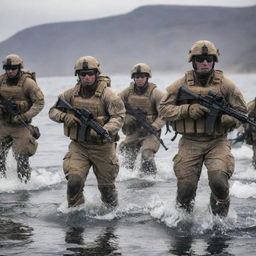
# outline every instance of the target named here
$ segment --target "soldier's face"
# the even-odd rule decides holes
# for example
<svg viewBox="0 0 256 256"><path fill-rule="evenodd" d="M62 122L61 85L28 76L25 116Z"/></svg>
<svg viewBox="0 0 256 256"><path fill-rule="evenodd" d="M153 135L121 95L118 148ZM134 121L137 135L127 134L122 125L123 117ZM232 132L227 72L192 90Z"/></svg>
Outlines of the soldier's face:
<svg viewBox="0 0 256 256"><path fill-rule="evenodd" d="M195 62L196 64L197 70L195 70L199 73L207 73L211 71L213 67L213 62L214 64L213 60L209 61L211 60L204 59L202 62L200 59L200 62L196 60Z"/></svg>
<svg viewBox="0 0 256 256"><path fill-rule="evenodd" d="M80 73L79 71L79 76L81 83L83 86L92 85L95 83L96 79L96 75L94 71L81 71Z"/></svg>
<svg viewBox="0 0 256 256"><path fill-rule="evenodd" d="M9 68L5 68L6 73L8 77L9 78L13 78L17 75L19 70L18 67L7 67Z"/></svg>
<svg viewBox="0 0 256 256"><path fill-rule="evenodd" d="M143 73L139 74L135 74L134 79L136 85L140 87L141 85L141 87L144 86L148 79L148 76Z"/></svg>

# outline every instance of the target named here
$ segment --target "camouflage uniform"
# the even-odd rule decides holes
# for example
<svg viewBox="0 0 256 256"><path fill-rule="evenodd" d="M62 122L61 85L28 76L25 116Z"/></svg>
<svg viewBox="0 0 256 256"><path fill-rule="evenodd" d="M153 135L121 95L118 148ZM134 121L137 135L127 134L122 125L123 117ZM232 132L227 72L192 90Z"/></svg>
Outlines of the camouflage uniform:
<svg viewBox="0 0 256 256"><path fill-rule="evenodd" d="M32 135L33 126L30 125L32 118L38 114L44 108L44 97L42 92L36 82L32 78L32 73L21 70L23 67L23 61L18 55L10 54L3 61L3 68L8 69L13 67L17 67L18 71L17 75L13 78L9 78L6 73L0 76L0 95L5 99L9 99L14 100L18 107L18 115L16 117L9 113L4 105L0 105L0 170L1 176L6 177L6 157L10 148L12 147L15 158L17 162L17 169L18 177L26 182L30 179L31 171L29 163L29 157L35 154L38 145L35 139ZM25 127L24 123L28 123ZM18 121L20 117L21 121Z"/></svg>
<svg viewBox="0 0 256 256"><path fill-rule="evenodd" d="M255 127L252 127L247 124L243 126L245 129L249 129L249 134L247 134L246 143L250 145L252 145L253 153L252 163L255 169L256 169L256 132ZM247 104L249 117L253 118L252 119L256 120L256 98L255 98Z"/></svg>
<svg viewBox="0 0 256 256"><path fill-rule="evenodd" d="M203 112L198 118L192 118L193 114L191 113L193 108L198 105L196 101L187 100L177 101L179 88L183 86L195 93L206 96L209 90L222 94L227 104L234 108L243 112L247 111L243 97L239 89L228 79L224 76L222 71L212 69L207 78L206 83L202 84L200 83L198 74L195 70L187 72L184 77L176 81L167 88L167 93L163 98L160 104L160 113L164 120L171 121L173 129L182 136L179 142L179 150L173 159L174 165L174 171L177 178L177 205L186 209L189 213L193 208L193 202L196 194L197 186L200 176L203 163L207 167L208 173L209 185L211 189L211 194L210 203L213 214L217 214L222 216L226 216L228 212L230 202L229 195L229 185L228 180L234 172L234 159L230 150L230 145L227 139L227 133L231 130L239 125L239 121L234 118L225 115L218 119L215 125L214 132L210 135L206 134L205 127L206 116ZM214 45L208 41L198 41L192 47L190 54L190 61L193 59L192 53L196 55L194 47L197 47L198 55L201 55L201 49L207 48L209 55L213 55L218 62L218 52Z"/></svg>
<svg viewBox="0 0 256 256"><path fill-rule="evenodd" d="M161 145L154 135L151 134L142 127L134 117L129 114L126 114L124 125L122 129L123 133L126 135L125 140L120 143L120 152L125 156L124 165L125 167L133 169L134 168L134 164L138 154L141 153L141 163L140 170L147 174L156 172L156 165L154 159L155 154ZM129 86L121 92L119 94L123 101L129 103L134 109L138 108L145 111L147 120L154 128L160 136L161 130L165 122L159 118L158 113L159 104L163 94L157 87L156 85L147 81L141 90L134 81ZM145 63L140 63L135 65L131 72L132 78L135 73L146 73L151 76L150 68ZM136 72L139 66L141 72Z"/></svg>
<svg viewBox="0 0 256 256"><path fill-rule="evenodd" d="M118 132L121 128L125 114L124 106L122 101L110 87L110 78L98 75L100 68L96 59L90 56L80 57L75 67L76 71L80 69L85 70L96 69L98 72L96 81L92 88L87 88L81 85L80 79L75 86L60 95L74 107L81 109L85 108L91 111L96 119L107 131L112 138L112 142L106 142L101 136L97 134L91 129L87 129L86 134L86 140L83 141L78 138L78 125L74 125L70 127L66 126L65 119L66 113L56 108L56 104L50 109L49 114L50 118L57 122L64 122L64 134L70 138L71 142L69 146L69 152L65 155L63 163L63 169L68 183L67 196L69 207L78 205L84 202L83 188L90 168L93 167L93 171L97 179L99 189L101 193L101 200L108 206L117 206L117 193L115 185L115 180L117 176L119 169L118 159L116 153L116 142L118 139ZM87 62L88 68L76 67L81 62L83 64Z"/></svg>

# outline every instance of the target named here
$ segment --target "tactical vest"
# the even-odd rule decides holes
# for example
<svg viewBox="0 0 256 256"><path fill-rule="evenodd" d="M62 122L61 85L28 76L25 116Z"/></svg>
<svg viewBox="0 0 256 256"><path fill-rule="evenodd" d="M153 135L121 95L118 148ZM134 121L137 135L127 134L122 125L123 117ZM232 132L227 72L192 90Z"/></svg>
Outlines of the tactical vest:
<svg viewBox="0 0 256 256"><path fill-rule="evenodd" d="M21 76L17 84L15 85L8 85L7 80L7 75L5 74L0 76L0 95L6 99L10 99L15 100L16 104L17 104L19 113L24 113L31 107L33 103L27 98L24 92L24 86L23 86L27 78L31 78L31 79L35 80L35 78L31 72L21 71ZM0 119L9 119L11 115L0 110Z"/></svg>
<svg viewBox="0 0 256 256"><path fill-rule="evenodd" d="M202 96L209 96L207 91L211 90L219 94L223 94L221 88L223 77L223 72L219 70L215 70L210 82L209 81L209 85L205 86L205 87L197 85L194 75L194 71L190 71L186 72L185 77L185 82L184 86L193 92ZM178 133L186 135L207 135L205 130L206 126L206 115L196 120L190 118L182 119L171 123L174 130ZM220 120L217 120L215 126L212 136L218 136L226 134L230 129L225 128L220 124ZM197 100L184 100L178 102L178 105L187 104L193 104L198 103Z"/></svg>
<svg viewBox="0 0 256 256"><path fill-rule="evenodd" d="M110 87L110 80L108 77L100 76L98 80L97 88L94 94L91 98L83 98L79 93L81 85L79 81L75 87L74 92L75 92L72 96L70 100L70 104L74 107L80 109L86 109L92 112L92 113L94 117L100 124L102 127L108 121L110 117L108 113L106 111L105 106L102 100L102 95L106 87ZM72 126L74 127L68 128L64 123L64 134L69 137L70 137L71 140L79 140L78 137L78 127ZM92 138L90 135L90 129L87 129L86 136L86 142L96 143L98 144L102 143L102 139L99 135L98 138Z"/></svg>
<svg viewBox="0 0 256 256"><path fill-rule="evenodd" d="M144 110L147 114L146 113L146 118L149 123L153 123L156 119L158 115L156 108L150 98L153 92L153 91L156 87L156 85L152 83L149 83L146 91L143 95L139 95L135 93L134 88L134 82L132 82L129 87L129 92L127 96L126 100L132 107L136 109L138 108Z"/></svg>

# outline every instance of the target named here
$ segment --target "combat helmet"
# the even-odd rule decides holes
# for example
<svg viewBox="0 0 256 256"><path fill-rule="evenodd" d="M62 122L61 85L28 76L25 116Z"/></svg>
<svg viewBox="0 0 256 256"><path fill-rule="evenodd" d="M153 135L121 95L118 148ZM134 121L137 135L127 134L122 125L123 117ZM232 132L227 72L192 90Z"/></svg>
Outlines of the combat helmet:
<svg viewBox="0 0 256 256"><path fill-rule="evenodd" d="M188 62L191 62L193 57L193 56L200 55L213 55L215 59L215 62L218 62L219 51L212 42L205 40L200 40L194 43L189 51L188 58Z"/></svg>
<svg viewBox="0 0 256 256"><path fill-rule="evenodd" d="M10 66L19 66L17 67L22 68L24 67L23 65L23 61L20 56L19 56L15 54L9 54L11 55L7 55L2 62L3 65L3 69L5 69L5 67Z"/></svg>
<svg viewBox="0 0 256 256"><path fill-rule="evenodd" d="M149 67L150 66L144 63L138 63L134 65L131 70L131 78L134 78L134 75L137 73L147 73L150 78L151 76L151 68Z"/></svg>
<svg viewBox="0 0 256 256"><path fill-rule="evenodd" d="M78 60L76 62L74 67L75 71L75 75L77 75L78 71L83 70L85 70L92 69L97 71L97 74L100 74L101 72L101 67L99 62L98 61L98 60L91 56L85 56L78 58Z"/></svg>

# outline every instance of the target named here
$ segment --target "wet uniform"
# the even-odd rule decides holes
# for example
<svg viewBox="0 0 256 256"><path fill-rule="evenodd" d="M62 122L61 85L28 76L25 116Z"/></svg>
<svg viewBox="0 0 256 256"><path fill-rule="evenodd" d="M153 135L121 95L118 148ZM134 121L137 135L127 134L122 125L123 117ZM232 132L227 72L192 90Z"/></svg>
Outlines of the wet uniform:
<svg viewBox="0 0 256 256"><path fill-rule="evenodd" d="M230 150L230 144L227 139L227 134L231 129L222 125L220 119L218 119L213 132L210 136L206 134L205 128L206 114L196 120L192 119L189 115L189 108L198 101L187 100L178 101L178 92L180 87L184 86L193 92L201 95L206 96L209 90L216 92L224 96L225 102L233 108L242 112L247 111L243 97L239 89L228 79L224 76L222 71L214 70L209 77L207 83L203 86L199 83L195 71L188 71L185 76L175 82L167 88L167 93L163 98L160 104L160 112L161 116L164 120L171 121L173 129L182 136L179 143L179 150L173 160L174 164L173 168L177 179L177 204L190 211L193 209L193 202L196 194L197 186L200 176L203 163L207 166L209 183L211 190L211 198L210 200L213 213L226 216L229 208L229 187L228 180L234 172L234 159ZM238 126L239 122L235 125Z"/></svg>

